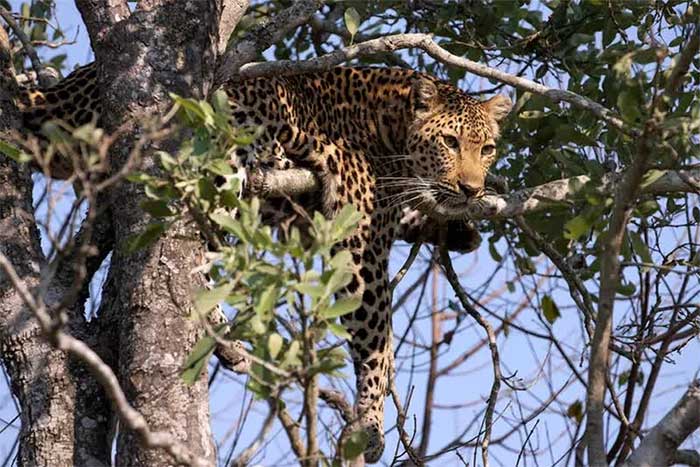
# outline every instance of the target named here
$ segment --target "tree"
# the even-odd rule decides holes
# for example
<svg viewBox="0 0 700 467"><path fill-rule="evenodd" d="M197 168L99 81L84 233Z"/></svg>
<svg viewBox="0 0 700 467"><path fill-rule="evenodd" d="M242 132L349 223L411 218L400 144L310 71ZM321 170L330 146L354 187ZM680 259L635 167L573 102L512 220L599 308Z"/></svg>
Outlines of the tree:
<svg viewBox="0 0 700 467"><path fill-rule="evenodd" d="M364 436L353 428L352 396L335 374L345 363L339 345L345 333L334 319L354 306L330 298L344 280L343 256L330 256L330 247L353 227L352 209L333 221L311 216L311 246L290 233L278 241L259 222L260 202L238 195L236 177L221 161L221 138L251 138L224 123L226 108L214 91L226 80L322 70L345 62L402 66L426 71L479 94L514 89L515 111L502 133L501 161L492 173L492 192L472 206L471 217L487 240L474 256L448 252L465 246L461 220L429 221L414 236L410 254L398 249L394 299L397 375L391 383L396 425L383 460L403 464L462 463L616 465L700 464L697 442L699 387L686 360L698 346L699 233L700 13L693 2L676 0L662 4L554 1L536 5L525 2L334 2L148 1L131 8L126 2L77 2L98 65L104 132L88 126L67 132L55 127L42 144L25 143L21 152L11 131L23 126L14 99L26 56L42 84L53 79L42 63L64 36L52 27L52 5L40 1L12 15L10 5L0 4L9 35L0 35L2 157L0 161L0 331L3 361L20 407L19 462L24 465L108 465L112 460L113 418L118 418L117 465L244 464L263 454L274 427L282 427L286 448L304 465L315 465L322 458L359 462ZM244 373L263 416L242 416L250 432L242 448L238 436L213 448L205 367L214 349L224 363ZM72 176L78 195L57 228L45 229L52 253L43 254L36 222L50 224L55 209L42 219L33 207L52 197L51 181L34 204L26 153L50 176L54 167L44 154L61 149L81 162ZM249 191L264 198L316 190L312 173L250 173ZM111 252L97 319L85 319L89 282ZM203 319L220 301L235 306L252 298L231 323ZM675 405L659 398L661 382L678 386ZM195 165L186 156L195 143L210 165ZM236 282L225 262L260 280ZM467 372L460 394L443 383ZM460 417L452 435L447 434L447 407ZM216 216L220 206L237 209L238 218ZM227 179L225 189L211 184L215 174ZM684 375L669 374L675 358ZM293 255L292 262L275 261L274 256ZM231 247L222 231L239 238ZM523 361L523 348L532 352L531 362ZM60 69L62 56L48 60ZM223 380L216 363L214 383ZM466 368L474 360L485 368Z"/></svg>

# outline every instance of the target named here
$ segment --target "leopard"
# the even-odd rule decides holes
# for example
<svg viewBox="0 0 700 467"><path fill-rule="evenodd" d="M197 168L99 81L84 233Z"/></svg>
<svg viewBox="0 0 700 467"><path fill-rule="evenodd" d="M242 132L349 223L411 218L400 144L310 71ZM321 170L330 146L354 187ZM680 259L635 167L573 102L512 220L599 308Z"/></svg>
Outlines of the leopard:
<svg viewBox="0 0 700 467"><path fill-rule="evenodd" d="M361 213L356 230L335 248L350 251L352 278L341 295L361 298L361 306L341 319L351 337L349 347L355 372L357 425L370 437L364 452L365 462L378 463L384 449L384 406L393 369L392 293L388 272L389 252L405 225L406 209L434 219L464 219L468 205L484 196L486 175L496 159L496 148L502 122L511 111L512 100L502 93L481 101L452 84L425 73L403 68L338 66L321 71L232 80L222 86L229 98L233 125L259 128L258 136L247 146L232 148L232 166L245 168L259 163L262 153L266 164L282 169L295 167L311 169L322 182L317 206L329 219L350 203ZM93 63L77 70L50 89L28 89L19 103L28 129L37 131L48 118L60 118L74 127L99 118L101 107L97 67ZM73 171L68 163L52 168L54 177L65 177Z"/></svg>

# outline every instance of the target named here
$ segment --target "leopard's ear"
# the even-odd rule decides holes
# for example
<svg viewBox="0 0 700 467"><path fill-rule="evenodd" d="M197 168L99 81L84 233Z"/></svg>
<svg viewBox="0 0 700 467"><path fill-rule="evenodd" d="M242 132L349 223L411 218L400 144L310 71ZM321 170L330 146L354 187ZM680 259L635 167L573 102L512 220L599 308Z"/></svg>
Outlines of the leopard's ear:
<svg viewBox="0 0 700 467"><path fill-rule="evenodd" d="M418 120L426 117L433 113L439 102L438 90L433 80L423 77L418 77L413 83L411 87L411 102L413 113Z"/></svg>
<svg viewBox="0 0 700 467"><path fill-rule="evenodd" d="M483 104L487 111L493 119L497 122L501 122L510 112L512 108L512 102L510 98L504 95L500 94L493 97L488 100L483 102Z"/></svg>

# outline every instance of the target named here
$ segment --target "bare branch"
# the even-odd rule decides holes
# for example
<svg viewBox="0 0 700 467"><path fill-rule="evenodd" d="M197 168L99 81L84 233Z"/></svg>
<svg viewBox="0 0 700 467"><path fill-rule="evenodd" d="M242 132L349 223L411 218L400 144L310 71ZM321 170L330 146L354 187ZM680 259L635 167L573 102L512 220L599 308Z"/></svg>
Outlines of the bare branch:
<svg viewBox="0 0 700 467"><path fill-rule="evenodd" d="M689 435L700 427L700 379L692 383L687 391L674 407L670 410L658 424L651 429L623 465L623 467L646 467L671 465L680 462L690 465L698 465L691 462L698 462L698 452L685 452L680 455L684 460L678 459L678 447Z"/></svg>
<svg viewBox="0 0 700 467"><path fill-rule="evenodd" d="M338 411L346 423L352 423L354 420L353 409L350 403L346 399L343 393L339 391L330 389L321 388L319 391L319 397L331 407Z"/></svg>
<svg viewBox="0 0 700 467"><path fill-rule="evenodd" d="M397 422L396 424L401 442L412 463L416 466L420 466L425 465L420 456L415 451L411 445L411 439L406 431L404 427L406 418L406 413L405 411L396 387L395 379L392 377L390 381L390 392L397 411Z"/></svg>
<svg viewBox="0 0 700 467"><path fill-rule="evenodd" d="M270 404L270 410L262 426L258 435L240 455L229 464L232 467L243 467L249 465L251 459L263 444L269 433L273 425L277 411L277 405L273 404Z"/></svg>
<svg viewBox="0 0 700 467"><path fill-rule="evenodd" d="M471 304L465 292L453 267L449 254L446 250L441 248L440 251L440 262L444 269L445 275L464 309L484 330L487 334L489 347L491 354L494 381L493 381L484 417L484 437L481 444L482 452L482 459L484 467L489 467L489 461L488 452L490 441L493 421L493 417L502 379L500 367L500 359L497 345L496 336L491 325Z"/></svg>

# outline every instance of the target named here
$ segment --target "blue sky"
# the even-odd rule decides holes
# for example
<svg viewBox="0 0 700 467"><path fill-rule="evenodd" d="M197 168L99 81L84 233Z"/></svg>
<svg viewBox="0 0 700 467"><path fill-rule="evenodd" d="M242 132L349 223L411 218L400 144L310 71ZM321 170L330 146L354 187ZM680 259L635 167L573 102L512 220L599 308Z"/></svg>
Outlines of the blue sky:
<svg viewBox="0 0 700 467"><path fill-rule="evenodd" d="M569 403L585 399L585 389L571 377L571 373L550 346L537 339L511 328L509 336L499 336L503 375L515 374L524 391L515 391L503 386L497 407L498 419L492 437L497 438L508 430L507 421L517 422L553 393L561 390L562 402L531 421L505 446L493 446L492 451L494 465L514 466L518 457L520 446L528 432L537 425L530 440L532 447L541 450L535 459L526 456L520 465L553 465L563 453L574 425L564 416ZM466 289L480 298L480 302L491 309L510 314L519 313L517 323L546 334L550 329L585 376L585 365L580 363L587 354L582 338L579 314L560 281L541 281L531 276L521 278L509 260L500 269L491 258L486 238L476 253L455 258L455 266ZM476 434L492 378L489 354L486 348L477 352L449 376L441 378L435 388L440 407L434 410L430 452L461 432L472 420L476 420L469 433ZM414 415L419 431L421 426L427 363L426 353L418 348L422 343L429 343L431 332L429 315L433 285L429 280L426 289L427 297L408 337L416 346L404 345L397 358L397 386L404 398L413 390L406 429L412 431ZM250 400L250 394L243 390L243 379L223 372L211 390L212 425L217 441L229 440ZM673 356L673 364L665 365L656 391L657 395L649 413L649 422L656 420L673 404L699 371L697 356L700 346L696 337L681 353ZM68 54L68 69L92 60L85 29L73 4L59 0L57 4L58 20L69 38L77 34L76 44L66 46L60 52ZM441 346L438 367L442 368L484 337L483 332L465 317L449 347ZM295 464L288 454L286 439L277 426L272 432L264 457L257 458L261 465L271 466ZM541 319L540 304L527 299L532 290L549 293L559 305L563 316L551 327ZM253 403L236 452L240 451L256 433L268 407L263 403ZM394 328L397 336L403 335L416 300L410 300L402 308L395 310ZM456 298L444 279L438 278L436 285L436 306L446 309ZM7 386L2 384L0 388L0 418L10 420L17 414ZM17 420L0 434L0 456L11 449L17 433ZM425 268L428 251L424 248L421 256L402 283L403 287L414 282ZM391 265L392 274L400 267L408 252L408 245L399 244L393 249ZM396 432L388 434L384 461L390 461L397 441ZM462 465L456 454L447 454L438 461L444 465ZM393 404L387 399L386 424L389 428L395 419ZM352 387L351 367L345 369L347 380L333 382L342 388ZM542 257L534 259L540 271L548 270L549 264ZM462 448L459 453L467 460L472 460L473 448ZM442 323L443 333L454 328L454 320ZM59 211L71 201L69 194L62 196ZM625 311L626 303L619 303L617 311L618 319ZM501 241L495 245L502 255L508 247ZM290 408L300 399L298 393L290 396ZM514 292L508 291L507 282L515 283ZM42 190L42 180L38 179L37 190ZM501 323L489 318L494 327ZM226 456L225 446L219 454ZM484 286L491 274L494 278Z"/></svg>

